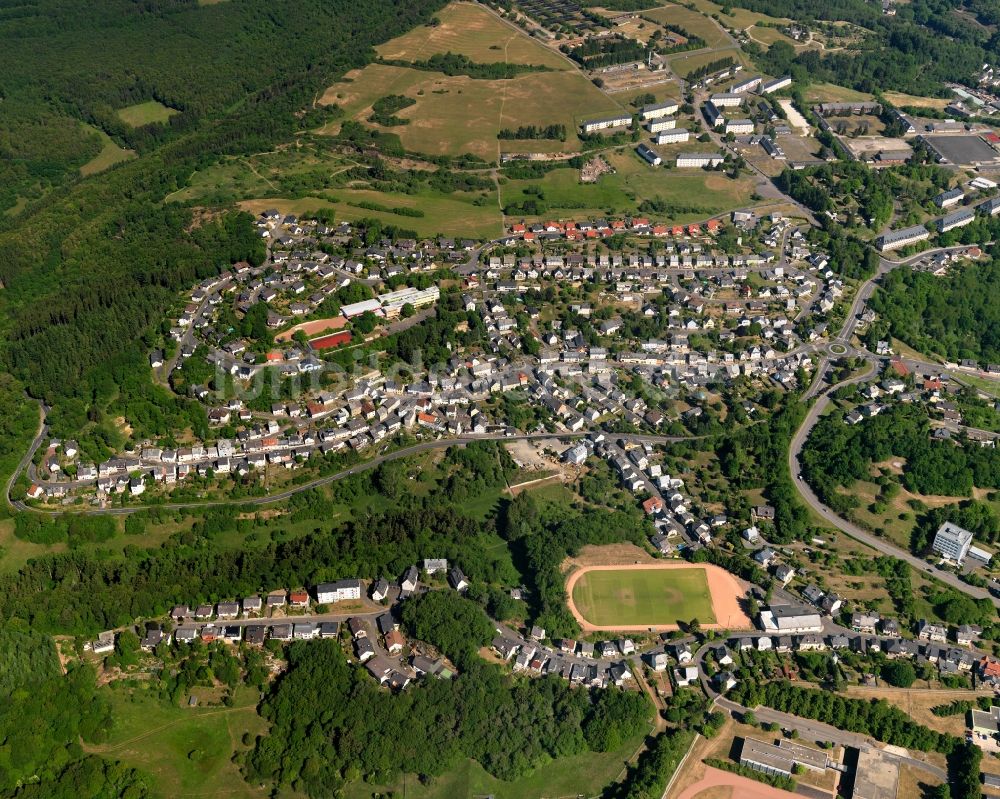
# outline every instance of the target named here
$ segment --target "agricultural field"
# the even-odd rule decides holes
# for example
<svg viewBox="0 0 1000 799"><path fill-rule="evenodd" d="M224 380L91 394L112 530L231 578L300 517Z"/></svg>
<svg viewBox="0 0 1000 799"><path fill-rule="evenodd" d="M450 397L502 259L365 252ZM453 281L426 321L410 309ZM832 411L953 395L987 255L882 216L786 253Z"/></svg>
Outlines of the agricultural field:
<svg viewBox="0 0 1000 799"><path fill-rule="evenodd" d="M512 63L547 66L552 69L565 70L572 68L568 61L559 54L527 36L501 20L485 7L471 3L457 2L449 5L437 15L440 24L418 28L375 49L380 57L391 60L421 60L435 54L450 52L463 55L478 63L507 61Z"/></svg>
<svg viewBox="0 0 1000 799"><path fill-rule="evenodd" d="M736 29L745 29L760 23L777 24L788 23L789 19L772 17L766 14L736 7L730 8L729 13L722 13L723 5L707 0L692 0L692 4L702 13L710 16L715 15L728 27Z"/></svg>
<svg viewBox="0 0 1000 799"><path fill-rule="evenodd" d="M897 107L910 106L936 109L942 110L952 101L948 98L943 98L927 97L905 94L898 92L887 91L883 93L886 99Z"/></svg>
<svg viewBox="0 0 1000 799"><path fill-rule="evenodd" d="M102 144L102 149L95 157L80 167L80 174L85 177L101 172L116 164L136 157L135 150L125 149L116 144L104 131L89 125L84 126L94 132L100 137Z"/></svg>
<svg viewBox="0 0 1000 799"><path fill-rule="evenodd" d="M121 108L116 113L121 120L132 127L139 127L150 124L167 122L169 118L179 112L157 101L150 101Z"/></svg>
<svg viewBox="0 0 1000 799"><path fill-rule="evenodd" d="M575 216L601 216L605 214L628 214L636 211L643 200L661 199L671 209L669 213L655 214L659 217L681 222L703 219L732 208L752 204L753 182L745 178L734 180L722 173L697 170L679 170L650 167L639 159L630 147L622 151L604 154L616 173L603 175L595 184L580 184L578 170L560 169L551 171L539 180L514 180L501 186L501 198L505 207L528 198L537 188L553 216L559 217Z"/></svg>
<svg viewBox="0 0 1000 799"><path fill-rule="evenodd" d="M421 27L378 48L380 57L391 60L414 61L449 52L464 55L478 63L506 62L547 67L552 71L522 74L510 80L486 80L376 63L348 73L325 92L319 103L341 107L348 118L366 122L377 99L396 93L416 100L415 104L399 111L397 116L409 122L389 128L408 150L436 155L471 153L494 161L502 147L504 152L575 152L581 145L574 132L582 119L621 110L621 106L588 81L565 57L505 23L485 8L467 3L452 3L439 14L440 25ZM566 142L542 139L498 142L497 135L501 128L516 128L523 125L548 125L562 122L569 132ZM327 134L339 130L339 121L322 129Z"/></svg>
<svg viewBox="0 0 1000 799"><path fill-rule="evenodd" d="M666 83L649 86L642 86L620 92L615 94L615 99L633 109L631 104L634 99L640 95L653 94L658 102L663 102L667 100L672 100L681 101L682 95L679 87L676 82L670 81Z"/></svg>
<svg viewBox="0 0 1000 799"><path fill-rule="evenodd" d="M598 628L656 627L670 625L696 618L701 622L711 624L717 622L706 570L697 567L661 568L653 567L629 567L589 570L571 576L571 596L577 612L585 621Z"/></svg>
<svg viewBox="0 0 1000 799"><path fill-rule="evenodd" d="M779 29L774 27L757 25L752 25L746 29L747 35L754 41L767 47L779 42L785 42L797 48L805 48L810 45L802 42L796 42L785 34Z"/></svg>

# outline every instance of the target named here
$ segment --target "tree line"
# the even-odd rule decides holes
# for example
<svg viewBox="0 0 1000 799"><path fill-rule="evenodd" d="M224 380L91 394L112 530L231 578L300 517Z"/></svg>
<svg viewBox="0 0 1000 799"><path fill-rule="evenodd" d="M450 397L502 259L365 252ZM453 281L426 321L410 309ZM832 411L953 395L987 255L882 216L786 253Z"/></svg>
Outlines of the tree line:
<svg viewBox="0 0 1000 799"><path fill-rule="evenodd" d="M497 138L503 140L514 140L547 139L565 141L567 136L567 128L563 123L544 126L537 126L533 125L521 126L515 129L503 128L497 133Z"/></svg>
<svg viewBox="0 0 1000 799"><path fill-rule="evenodd" d="M459 54L449 51L445 53L438 53L425 60L409 61L398 59L380 59L379 63L428 71L439 72L449 76L466 76L474 79L495 80L508 80L525 73L544 72L552 71L548 66L505 62L478 63L463 54Z"/></svg>

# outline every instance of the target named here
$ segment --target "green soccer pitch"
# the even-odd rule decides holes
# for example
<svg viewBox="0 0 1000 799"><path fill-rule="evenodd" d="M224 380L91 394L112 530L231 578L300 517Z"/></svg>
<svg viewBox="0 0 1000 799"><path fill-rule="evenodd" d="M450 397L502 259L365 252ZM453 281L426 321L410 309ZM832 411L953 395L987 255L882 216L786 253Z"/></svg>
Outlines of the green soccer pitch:
<svg viewBox="0 0 1000 799"><path fill-rule="evenodd" d="M697 619L704 624L714 624L716 620L707 574L703 568L633 568L614 570L590 570L579 576L572 588L572 600L581 617L595 627L658 627Z"/></svg>

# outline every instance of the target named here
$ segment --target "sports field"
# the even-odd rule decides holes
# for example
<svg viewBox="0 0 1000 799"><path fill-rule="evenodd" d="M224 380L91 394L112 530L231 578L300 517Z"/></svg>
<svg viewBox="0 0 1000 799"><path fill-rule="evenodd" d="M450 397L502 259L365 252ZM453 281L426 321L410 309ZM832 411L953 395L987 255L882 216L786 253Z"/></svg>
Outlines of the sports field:
<svg viewBox="0 0 1000 799"><path fill-rule="evenodd" d="M588 571L575 583L572 596L577 608L587 620L598 626L653 626L697 619L709 623L716 622L707 579L704 571L698 568L665 570L650 568L638 570Z"/></svg>
<svg viewBox="0 0 1000 799"><path fill-rule="evenodd" d="M736 578L720 568L704 564L663 563L659 564L585 567L571 574L567 583L570 609L585 631L618 630L626 631L663 630L676 629L679 624L696 618L703 627L724 627L729 629L749 627L750 622L738 604L743 590Z"/></svg>

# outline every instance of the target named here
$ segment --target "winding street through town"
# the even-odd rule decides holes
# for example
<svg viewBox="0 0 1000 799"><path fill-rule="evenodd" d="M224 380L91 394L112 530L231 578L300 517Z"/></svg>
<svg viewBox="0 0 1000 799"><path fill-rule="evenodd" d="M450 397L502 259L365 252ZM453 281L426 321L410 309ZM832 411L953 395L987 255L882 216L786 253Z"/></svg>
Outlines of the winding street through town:
<svg viewBox="0 0 1000 799"><path fill-rule="evenodd" d="M999 608L1000 600L985 590L965 583L955 574L941 569L842 518L820 500L801 475L800 454L813 428L829 405L831 393L840 387L870 380L878 374L878 365L884 360L852 343L855 328L878 284L884 276L896 268L933 255L963 249L965 247L949 247L926 251L902 260L881 259L875 275L859 285L848 314L838 334L823 345L809 345L820 356L813 380L801 397L806 402L816 398L789 445L788 462L793 482L802 498L825 522L854 539L882 553L905 561L915 568L976 599L988 598ZM39 430L5 487L5 499L14 509L56 516L65 513L121 516L152 508L175 510L233 504L264 506L283 501L295 495L372 469L382 464L432 450L487 440L509 441L526 440L574 440L590 435L592 431L518 434L494 433L425 441L390 452L384 452L366 461L278 492L236 500L228 499L192 501L118 507L50 509L37 508L11 497L12 489L23 472L30 470L35 453L48 433L45 418L46 408L40 404ZM823 384L833 359L852 356L868 361L863 372L830 385ZM697 438L693 436L664 436L633 434L615 434L616 438L638 443L664 444ZM942 365L907 358L914 366L940 371ZM478 263L480 254L477 250L469 260Z"/></svg>

